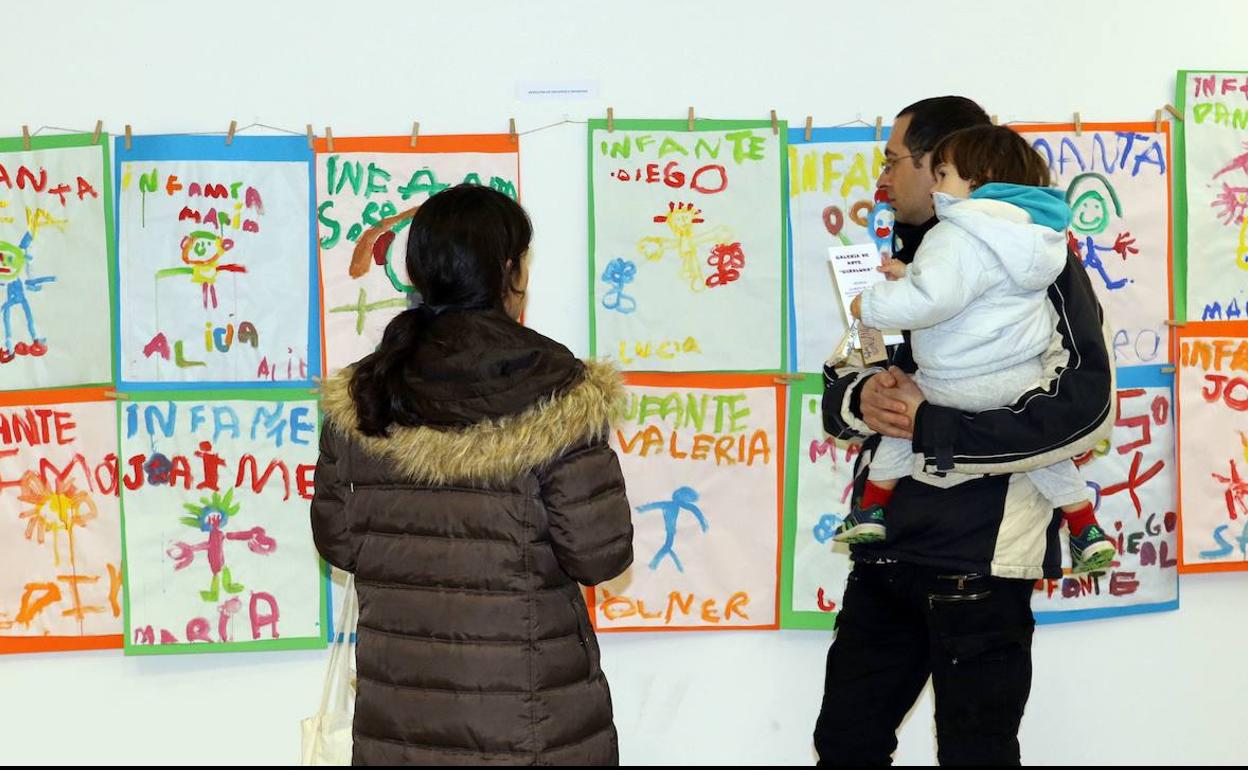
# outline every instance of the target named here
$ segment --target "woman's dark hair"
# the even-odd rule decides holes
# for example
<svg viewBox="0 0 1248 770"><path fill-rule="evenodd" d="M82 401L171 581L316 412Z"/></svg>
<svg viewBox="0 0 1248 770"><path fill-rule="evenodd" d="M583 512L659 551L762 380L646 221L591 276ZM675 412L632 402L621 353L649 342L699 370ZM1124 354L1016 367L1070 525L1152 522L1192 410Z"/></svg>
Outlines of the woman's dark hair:
<svg viewBox="0 0 1248 770"><path fill-rule="evenodd" d="M409 280L424 301L420 306L406 310L388 322L378 349L356 364L350 386L361 432L370 436L386 436L391 425L412 426L422 424L419 416L407 405L404 370L430 321L444 311L503 309L508 295L524 293L518 284L522 273L522 257L529 248L532 232L531 222L521 206L505 194L480 185L461 184L433 195L415 212L409 229L405 261Z"/></svg>
<svg viewBox="0 0 1248 770"><path fill-rule="evenodd" d="M971 183L973 189L992 182L1048 187L1051 183L1050 171L1043 157L1019 134L1007 127L987 125L959 130L945 137L932 151L931 168L935 171L941 163L953 164L961 178Z"/></svg>

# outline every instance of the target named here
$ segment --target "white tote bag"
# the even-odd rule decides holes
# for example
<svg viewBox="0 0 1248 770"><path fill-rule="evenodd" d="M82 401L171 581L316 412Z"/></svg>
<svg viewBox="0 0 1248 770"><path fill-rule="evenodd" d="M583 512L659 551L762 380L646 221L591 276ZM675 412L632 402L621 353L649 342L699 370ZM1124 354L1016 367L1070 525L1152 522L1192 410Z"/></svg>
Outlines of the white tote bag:
<svg viewBox="0 0 1248 770"><path fill-rule="evenodd" d="M352 725L355 695L354 657L350 637L356 628L358 617L358 600L354 585L354 575L347 579L343 604L331 649L319 710L312 716L302 720L302 739L301 766L351 765L352 757Z"/></svg>

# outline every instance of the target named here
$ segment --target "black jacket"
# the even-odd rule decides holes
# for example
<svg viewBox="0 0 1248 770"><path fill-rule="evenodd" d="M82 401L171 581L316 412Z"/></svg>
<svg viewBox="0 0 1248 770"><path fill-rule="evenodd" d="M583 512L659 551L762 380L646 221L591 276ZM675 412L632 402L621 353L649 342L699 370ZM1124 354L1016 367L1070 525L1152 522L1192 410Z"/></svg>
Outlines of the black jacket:
<svg viewBox="0 0 1248 770"><path fill-rule="evenodd" d="M953 570L985 572L1008 578L1060 577L1061 571L1057 533L1060 517L1027 481L1015 475L1082 454L1107 437L1113 429L1114 372L1109 352L1108 324L1077 254L1070 252L1066 267L1047 292L1059 320L1051 348L1044 354L1046 381L1010 406L973 414L925 402L916 415L913 444L915 452L924 454L927 473L920 477L901 479L887 509L887 539L880 545L854 547L854 559L892 559ZM860 387L876 370L840 372L826 367L822 417L827 433L841 439L866 439L855 470L855 500L860 494L879 437L863 423L859 403ZM900 246L895 257L910 264L925 234L938 222L935 218L920 226L897 225ZM891 363L910 373L916 369L907 341L891 352ZM940 473L947 470L986 475L945 488Z"/></svg>

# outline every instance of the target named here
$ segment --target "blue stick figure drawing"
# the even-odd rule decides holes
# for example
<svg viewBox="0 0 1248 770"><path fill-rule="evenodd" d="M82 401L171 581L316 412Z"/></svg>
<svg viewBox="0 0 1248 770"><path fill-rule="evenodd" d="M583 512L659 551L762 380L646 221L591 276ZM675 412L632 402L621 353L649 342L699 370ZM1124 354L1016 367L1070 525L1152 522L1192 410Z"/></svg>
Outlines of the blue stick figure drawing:
<svg viewBox="0 0 1248 770"><path fill-rule="evenodd" d="M602 298L602 304L605 309L614 310L623 314L630 314L635 311L637 305L635 298L624 293L623 287L635 280L637 269L635 262L617 258L608 263L600 279L612 287Z"/></svg>
<svg viewBox="0 0 1248 770"><path fill-rule="evenodd" d="M30 276L30 264L34 258L30 250L32 236L28 231L17 246L6 242L0 242L0 285L6 290L2 310L4 335L3 350L12 350L13 329L11 319L13 308L19 308L24 315L27 331L34 345L42 345L45 339L38 336L27 292L39 292L43 284L55 281L55 276L34 278ZM27 278L21 277L24 269Z"/></svg>
<svg viewBox="0 0 1248 770"><path fill-rule="evenodd" d="M669 556L678 570L683 573L683 566L673 548L676 535L679 516L682 510L687 510L695 516L703 532L708 531L708 524L702 512L695 503L700 499L695 489L685 486L675 490L670 501L663 501L647 504L637 508L638 514L659 509L663 514L666 537L663 545L657 552L649 564L651 571L656 570L664 556Z"/></svg>

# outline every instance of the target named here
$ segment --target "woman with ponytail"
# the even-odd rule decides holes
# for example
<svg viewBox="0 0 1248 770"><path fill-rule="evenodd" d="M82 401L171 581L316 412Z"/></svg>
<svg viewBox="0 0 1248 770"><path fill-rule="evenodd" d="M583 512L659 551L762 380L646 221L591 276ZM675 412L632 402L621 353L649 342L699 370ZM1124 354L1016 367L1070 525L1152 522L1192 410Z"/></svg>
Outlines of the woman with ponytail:
<svg viewBox="0 0 1248 770"><path fill-rule="evenodd" d="M580 586L615 578L632 563L631 513L618 461L607 442L610 413L623 391L617 372L605 365L579 361L565 347L521 325L531 227L524 210L507 196L484 187L464 184L436 194L415 211L407 237L406 268L422 302L391 320L377 350L323 383L324 420L311 514L316 545L327 562L354 574L360 602L354 764L619 764L610 696ZM392 223L376 227L360 244L368 248Z"/></svg>

